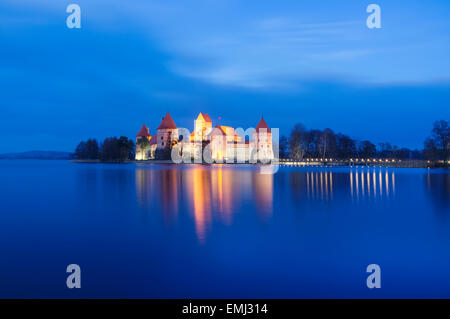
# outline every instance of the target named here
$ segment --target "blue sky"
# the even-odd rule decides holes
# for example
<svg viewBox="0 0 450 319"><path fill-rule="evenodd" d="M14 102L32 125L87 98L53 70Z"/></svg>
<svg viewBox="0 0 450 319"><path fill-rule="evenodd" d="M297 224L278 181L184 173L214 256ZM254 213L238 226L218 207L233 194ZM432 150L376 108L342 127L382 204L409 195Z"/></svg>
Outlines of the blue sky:
<svg viewBox="0 0 450 319"><path fill-rule="evenodd" d="M295 123L302 122L309 128L331 128L359 139L369 139L376 143L386 141L402 146L420 148L435 119L450 119L450 1L318 1L188 0L168 1L136 0L119 1L109 0L1 0L0 5L0 152L33 150L38 149L71 151L81 139L124 135L133 138L145 121L153 133L166 111L170 111L177 125L191 129L198 112L209 112L214 123L245 128L255 126L263 113L270 127L278 127L286 135ZM66 8L72 2L81 6L82 28L77 30L66 28ZM368 29L365 22L368 15L365 9L371 2L381 6L382 29Z"/></svg>

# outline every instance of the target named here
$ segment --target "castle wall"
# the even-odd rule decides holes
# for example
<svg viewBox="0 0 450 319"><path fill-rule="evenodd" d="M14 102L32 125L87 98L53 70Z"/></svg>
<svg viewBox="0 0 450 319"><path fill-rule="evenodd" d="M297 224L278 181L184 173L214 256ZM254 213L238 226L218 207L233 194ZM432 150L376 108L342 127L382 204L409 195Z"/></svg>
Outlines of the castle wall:
<svg viewBox="0 0 450 319"><path fill-rule="evenodd" d="M178 140L178 129L158 129L157 132L157 147L158 149L162 149L170 145L170 142L174 140Z"/></svg>

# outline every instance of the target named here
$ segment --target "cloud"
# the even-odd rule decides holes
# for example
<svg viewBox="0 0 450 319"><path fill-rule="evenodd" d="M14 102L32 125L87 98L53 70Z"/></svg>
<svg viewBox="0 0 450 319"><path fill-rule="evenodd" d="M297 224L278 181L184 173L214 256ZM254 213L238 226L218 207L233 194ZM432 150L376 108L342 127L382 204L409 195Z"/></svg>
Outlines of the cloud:
<svg viewBox="0 0 450 319"><path fill-rule="evenodd" d="M343 60L354 59L363 56L371 54L373 54L377 51L369 50L343 50L339 51L335 51L319 53L315 53L310 55L311 58L321 60Z"/></svg>
<svg viewBox="0 0 450 319"><path fill-rule="evenodd" d="M343 77L360 77L361 81L401 81L430 79L450 76L449 63L445 56L450 50L450 46L442 41L429 41L434 37L441 40L442 35L431 27L425 35L414 31L424 30L420 25L432 26L434 22L421 17L406 29L403 25L396 25L391 16L401 16L405 8L392 4L386 5L390 15L383 15L383 30L368 30L365 24L366 12L348 4L335 4L328 2L321 4L307 4L296 1L286 1L282 6L269 2L261 4L255 1L217 1L197 0L170 2L159 0L132 0L124 2L105 0L78 0L82 9L83 29L102 33L139 35L167 54L166 67L177 75L211 84L264 90L296 87L297 78L315 77L319 74L339 74ZM42 0L37 3L33 0L5 0L8 4L7 14L3 14L2 26L12 29L17 27L58 23L63 28L66 15L64 3L51 0ZM411 34L420 34L414 37L414 43L424 49L412 50L401 44L403 40L411 42ZM394 42L403 49L391 49ZM435 26L448 25L448 19ZM447 19L449 14L442 13Z"/></svg>
<svg viewBox="0 0 450 319"><path fill-rule="evenodd" d="M281 88L286 86L281 83L273 83L273 79L267 76L267 73L274 75L267 72L264 76L264 71L260 70L257 72L252 72L247 68L237 68L233 66L225 67L219 67L215 66L210 69L203 70L196 68L188 68L185 66L180 65L172 68L175 72L183 76L201 80L213 84L217 85L232 86L253 89L260 89Z"/></svg>
<svg viewBox="0 0 450 319"><path fill-rule="evenodd" d="M275 89L296 87L297 78L315 77L319 74L339 74L343 77L360 77L362 81L405 81L449 76L448 61L444 57L450 50L448 45L438 40L428 46L441 46L439 51L422 44L434 58L425 59L419 50L392 50L392 44L402 39L419 27L415 25L398 29L388 17L383 16L384 26L390 32L368 30L365 25L365 10L358 11L351 4L337 5L327 3L322 6L287 1L281 6L269 2L256 6L256 2L195 0L170 2L159 0L132 0L124 2L105 0L78 0L82 10L83 27L81 34L86 30L104 33L139 35L167 54L166 67L178 75L216 85L226 85L246 88ZM4 4L2 25L12 30L16 27L48 24L65 26L65 3L50 0L42 0L37 3L33 0L5 0L9 7ZM400 7L388 7L392 15L399 13ZM421 45L419 36L416 44Z"/></svg>
<svg viewBox="0 0 450 319"><path fill-rule="evenodd" d="M318 72L323 73L323 70L315 70L311 63L315 60L328 60L353 59L371 53L371 50L357 49L344 49L338 50L330 47L329 42L335 43L337 37L345 37L352 32L351 27L356 21L313 24L295 24L290 19L274 18L249 23L243 22L242 32L224 32L220 34L206 32L199 35L194 35L192 39L186 38L185 42L179 44L175 49L181 55L193 57L198 60L202 59L209 62L202 65L191 66L188 61L173 61L171 65L172 70L180 75L202 80L215 84L245 87L255 89L291 89L299 86L291 80L311 76ZM335 71L330 70L330 74Z"/></svg>

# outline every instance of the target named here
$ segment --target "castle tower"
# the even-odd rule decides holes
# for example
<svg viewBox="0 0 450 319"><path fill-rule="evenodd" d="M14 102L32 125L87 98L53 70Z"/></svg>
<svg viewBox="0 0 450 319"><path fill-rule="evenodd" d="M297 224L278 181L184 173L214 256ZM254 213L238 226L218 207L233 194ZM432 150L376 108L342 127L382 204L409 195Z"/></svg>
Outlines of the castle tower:
<svg viewBox="0 0 450 319"><path fill-rule="evenodd" d="M144 138L150 141L151 137L150 132L149 134L149 129L144 123L140 130L136 136L136 150L135 159L138 160L146 160L150 157L146 149L141 149L140 140Z"/></svg>
<svg viewBox="0 0 450 319"><path fill-rule="evenodd" d="M173 120L169 112L162 118L161 124L157 128L157 149L163 149L171 146L174 142L178 141L178 129Z"/></svg>
<svg viewBox="0 0 450 319"><path fill-rule="evenodd" d="M199 114L194 124L194 140L197 141L202 141L207 140L209 134L212 130L212 123L211 119L208 114L204 113L199 113Z"/></svg>
<svg viewBox="0 0 450 319"><path fill-rule="evenodd" d="M209 135L212 130L212 123L211 119L208 114L204 113L199 113L198 117L194 122L194 130L189 137L189 149L192 157L196 159L201 159L202 157L203 146L203 142L209 140Z"/></svg>
<svg viewBox="0 0 450 319"><path fill-rule="evenodd" d="M273 151L272 137L272 133L269 127L265 121L262 116L253 133L252 148L257 151L257 160L264 162L273 160L274 156Z"/></svg>

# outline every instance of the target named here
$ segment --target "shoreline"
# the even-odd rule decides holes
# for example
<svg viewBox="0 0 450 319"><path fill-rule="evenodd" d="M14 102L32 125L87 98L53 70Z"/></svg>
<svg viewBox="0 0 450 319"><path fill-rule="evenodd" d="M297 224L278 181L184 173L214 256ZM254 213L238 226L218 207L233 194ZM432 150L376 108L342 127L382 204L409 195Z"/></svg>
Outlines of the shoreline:
<svg viewBox="0 0 450 319"><path fill-rule="evenodd" d="M191 164L204 165L225 164L232 165L277 165L289 167L375 167L398 168L447 168L449 167L439 163L423 160L409 160L394 162L372 162L340 161L302 161L282 160L276 163L267 164L259 163L193 163L176 163L170 160L139 160L117 161L84 160L72 159L68 161L73 163L96 164L155 164L178 165L187 165Z"/></svg>

